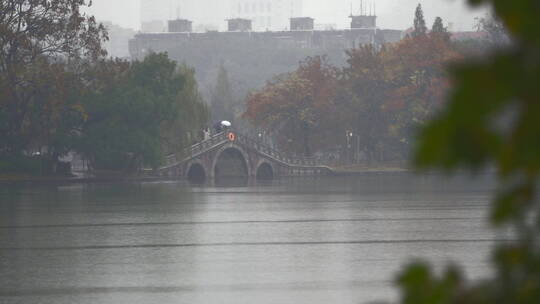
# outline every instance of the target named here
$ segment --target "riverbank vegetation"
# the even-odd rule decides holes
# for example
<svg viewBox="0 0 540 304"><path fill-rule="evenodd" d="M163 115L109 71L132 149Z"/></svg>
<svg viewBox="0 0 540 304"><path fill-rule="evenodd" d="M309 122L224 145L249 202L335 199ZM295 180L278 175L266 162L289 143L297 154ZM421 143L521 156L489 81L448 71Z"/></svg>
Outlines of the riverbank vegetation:
<svg viewBox="0 0 540 304"><path fill-rule="evenodd" d="M279 76L268 82L264 88L249 95L246 101L247 107L244 116L256 126L272 133L281 149L291 152L311 156L316 152L335 151L339 146L341 156L349 161L362 159L369 162L405 161L410 157L416 131L421 126L443 107L451 84L446 67L465 58L485 53L493 43L487 35L483 40L453 41L441 18L436 19L430 30L426 26L420 4L415 14L414 27L401 42L377 47L367 45L346 51L346 64L342 67L333 66L324 56L310 57L301 62L295 71ZM487 19L482 19L481 33L487 32L494 23Z"/></svg>
<svg viewBox="0 0 540 304"><path fill-rule="evenodd" d="M82 8L89 5L89 1L79 0L45 1L27 0L23 1L5 0L0 3L0 101L0 171L30 174L66 174L70 168L59 160L71 150L84 155L93 169L134 171L143 165L158 166L164 154L176 152L192 140L207 122L208 112L199 95L193 71L185 66L179 66L163 54L152 54L140 62L106 59L102 44L107 38L106 30L91 17L82 13Z"/></svg>

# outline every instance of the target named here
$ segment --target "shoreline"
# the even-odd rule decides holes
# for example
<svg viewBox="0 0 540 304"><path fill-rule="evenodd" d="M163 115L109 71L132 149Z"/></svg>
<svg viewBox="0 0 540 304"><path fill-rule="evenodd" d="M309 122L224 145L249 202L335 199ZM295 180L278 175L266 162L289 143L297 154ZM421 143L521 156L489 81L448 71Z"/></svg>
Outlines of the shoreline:
<svg viewBox="0 0 540 304"><path fill-rule="evenodd" d="M356 176L370 174L381 174L392 173L396 174L407 173L413 173L414 169L407 168L400 166L384 166L386 165L372 166L361 165L359 166L335 167L331 167L332 175L339 176Z"/></svg>
<svg viewBox="0 0 540 304"><path fill-rule="evenodd" d="M154 177L146 176L142 176L138 177L134 176L127 176L121 177L117 176L111 177L44 177L32 177L30 176L9 178L11 177L0 176L0 186L7 185L21 184L22 185L43 185L66 184L82 184L120 182L141 182L164 181L168 181L183 180L179 178Z"/></svg>
<svg viewBox="0 0 540 304"><path fill-rule="evenodd" d="M87 177L75 176L70 177L52 176L7 175L0 174L0 186L19 185L46 185L69 184L86 184L109 183L125 183L148 182L189 181L184 177L167 177L144 175L137 176L137 175L126 176L118 175L107 175ZM286 178L295 178L318 177L324 176L327 177L350 177L372 175L384 175L388 174L401 175L405 174L420 175L443 175L447 176L462 175L492 175L497 173L492 169L486 169L479 172L474 172L464 169L459 169L449 172L442 170L430 170L420 171L413 168L396 165L374 165L370 166L364 165L355 165L357 166L327 167L330 171L328 174L322 175L294 176L282 176L275 179Z"/></svg>
<svg viewBox="0 0 540 304"><path fill-rule="evenodd" d="M186 180L185 178L173 177L139 176L112 176L90 177L72 177L50 176L9 175L0 175L0 186L4 185L23 184L34 184L38 185L55 184L73 184L96 183L119 182L148 182L171 181L177 181ZM372 166L374 167L328 167L332 172L326 176L359 176L369 174L400 174L413 172L413 170L396 167Z"/></svg>

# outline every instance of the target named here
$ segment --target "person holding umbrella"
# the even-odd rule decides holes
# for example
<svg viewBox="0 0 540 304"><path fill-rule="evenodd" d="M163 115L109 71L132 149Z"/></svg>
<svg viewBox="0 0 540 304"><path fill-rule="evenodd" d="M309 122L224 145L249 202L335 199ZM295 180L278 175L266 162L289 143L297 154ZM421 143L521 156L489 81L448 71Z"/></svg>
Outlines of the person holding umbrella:
<svg viewBox="0 0 540 304"><path fill-rule="evenodd" d="M232 123L228 121L224 120L225 121L220 121L215 124L214 126L216 133L219 133L231 127L232 125Z"/></svg>

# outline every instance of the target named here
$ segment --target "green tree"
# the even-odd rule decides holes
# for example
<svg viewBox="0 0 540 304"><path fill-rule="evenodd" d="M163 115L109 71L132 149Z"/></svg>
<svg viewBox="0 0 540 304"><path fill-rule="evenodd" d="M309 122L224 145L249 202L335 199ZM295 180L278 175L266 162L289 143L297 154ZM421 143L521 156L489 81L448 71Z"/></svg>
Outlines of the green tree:
<svg viewBox="0 0 540 304"><path fill-rule="evenodd" d="M166 150L171 151L178 147L187 145L184 141L188 134L195 126L189 124L202 124L206 122L206 109L202 104L196 90L193 72L184 67L180 68L164 54L150 54L143 61L130 63L117 60L102 61L94 69L93 74L88 77L94 81L85 98L85 106L89 117L83 126L83 130L78 150L89 158L94 169L119 170L133 172L145 164L155 167L159 165ZM189 116L191 120L181 120Z"/></svg>
<svg viewBox="0 0 540 304"><path fill-rule="evenodd" d="M232 91L227 71L223 65L221 65L218 73L215 87L212 91L211 100L211 111L213 120L223 120L234 121L236 115L235 106L235 102Z"/></svg>
<svg viewBox="0 0 540 304"><path fill-rule="evenodd" d="M427 33L427 28L421 4L418 4L418 5L415 12L414 25L413 31L411 35L412 37L416 37L426 35Z"/></svg>
<svg viewBox="0 0 540 304"><path fill-rule="evenodd" d="M489 167L496 167L499 186L492 208L491 221L497 229L512 227L516 238L513 242L498 245L493 253L494 275L479 283L470 284L465 281L456 267L451 267L439 278L424 264L416 264L408 268L400 277L399 282L403 289L402 303L540 303L540 219L538 189L540 174L540 86L540 5L536 0L509 1L503 0L469 0L474 5L491 3L496 14L515 41L513 46L498 50L480 61L457 66L452 71L455 86L448 105L444 111L424 129L420 137L420 143L416 156L416 165L420 168L440 168L451 172L462 166L477 171Z"/></svg>
<svg viewBox="0 0 540 304"><path fill-rule="evenodd" d="M174 105L174 111L177 115L174 119L165 121L162 125L161 132L161 139L163 152L168 155L173 154L180 154L185 147L193 143L193 141L200 140L200 133L208 124L210 114L208 109L200 94L197 82L195 78L195 70L185 65L178 66L178 73L184 76L184 84L182 89L178 94L177 101Z"/></svg>
<svg viewBox="0 0 540 304"><path fill-rule="evenodd" d="M32 100L32 104L27 115L31 122L26 129L30 139L28 147L33 151L41 151L42 147L46 147L46 153L52 161L56 160L61 156L66 154L72 149L86 114L80 99L84 86L80 73L72 66L64 62L51 62L43 57L41 61L36 61L31 78L34 84L35 95Z"/></svg>

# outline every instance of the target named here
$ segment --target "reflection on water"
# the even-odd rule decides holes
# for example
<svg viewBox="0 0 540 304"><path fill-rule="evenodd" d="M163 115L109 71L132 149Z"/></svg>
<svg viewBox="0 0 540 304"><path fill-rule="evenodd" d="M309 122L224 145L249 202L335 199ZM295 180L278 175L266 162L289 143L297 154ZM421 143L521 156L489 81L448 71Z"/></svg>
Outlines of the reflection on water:
<svg viewBox="0 0 540 304"><path fill-rule="evenodd" d="M356 178L335 178L281 179L272 181L218 180L214 184L192 185L186 182L96 184L47 187L0 187L0 303L330 303L360 303L373 300L392 300L398 296L392 284L396 271L413 257L426 257L439 268L452 258L466 266L472 279L489 273L488 251L494 240L506 236L493 234L484 222L492 184L488 177L476 182L466 178L444 179L434 175L420 177L402 175L368 175Z"/></svg>
<svg viewBox="0 0 540 304"><path fill-rule="evenodd" d="M213 185L217 187L223 188L232 187L246 187L250 185L250 181L251 181L251 185L253 185L253 180L248 179L247 175L246 177L221 177L223 178L218 177L213 181L208 182L209 185Z"/></svg>

